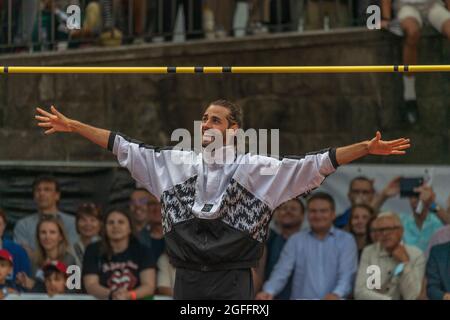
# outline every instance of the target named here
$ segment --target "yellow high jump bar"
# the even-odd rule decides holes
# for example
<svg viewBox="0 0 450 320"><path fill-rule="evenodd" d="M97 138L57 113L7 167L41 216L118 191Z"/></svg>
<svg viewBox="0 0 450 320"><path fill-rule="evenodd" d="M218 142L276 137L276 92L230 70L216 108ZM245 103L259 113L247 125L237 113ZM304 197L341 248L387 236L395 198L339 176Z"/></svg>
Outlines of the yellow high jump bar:
<svg viewBox="0 0 450 320"><path fill-rule="evenodd" d="M55 66L51 67L45 66L0 66L0 73L7 74L52 74L57 73L61 74L86 73L91 74L95 73L116 74L114 73L127 74L143 73L156 74L181 73L185 74L198 73L209 73L213 74L228 73L244 74L255 73L321 73L403 73L412 72L416 73L423 72L450 72L450 65L386 65L384 66L237 66L233 67L229 66L181 67L88 67L62 66Z"/></svg>

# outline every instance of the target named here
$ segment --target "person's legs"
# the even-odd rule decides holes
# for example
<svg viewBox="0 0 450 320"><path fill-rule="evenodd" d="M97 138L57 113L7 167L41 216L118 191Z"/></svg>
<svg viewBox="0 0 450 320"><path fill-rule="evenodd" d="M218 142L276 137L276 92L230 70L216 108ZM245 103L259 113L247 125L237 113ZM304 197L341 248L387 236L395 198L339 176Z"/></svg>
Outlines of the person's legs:
<svg viewBox="0 0 450 320"><path fill-rule="evenodd" d="M405 19L401 22L401 26L405 34L405 38L403 48L403 63L407 65L417 65L417 51L418 45L420 38L420 30L421 28L417 20L410 17Z"/></svg>
<svg viewBox="0 0 450 320"><path fill-rule="evenodd" d="M235 0L216 0L216 7L214 11L215 20L216 24L215 28L216 30L216 36L219 38L223 38L223 37L231 34L233 17L234 12L235 8Z"/></svg>
<svg viewBox="0 0 450 320"><path fill-rule="evenodd" d="M405 34L403 49L403 64L417 64L417 48L420 37L420 30L423 24L422 19L420 13L417 9L412 6L404 6L399 10L398 17L401 23L401 27Z"/></svg>
<svg viewBox="0 0 450 320"><path fill-rule="evenodd" d="M142 37L144 34L144 30L146 15L146 1L144 0L134 0L133 2L133 6L134 28L134 36L137 37Z"/></svg>
<svg viewBox="0 0 450 320"><path fill-rule="evenodd" d="M307 3L306 27L307 30L315 30L322 29L323 27L323 13L322 15L320 4L318 0L308 0Z"/></svg>
<svg viewBox="0 0 450 320"><path fill-rule="evenodd" d="M250 12L249 17L251 22L254 23L269 23L270 17L270 1L268 0L251 0L250 2L249 0L250 8Z"/></svg>
<svg viewBox="0 0 450 320"><path fill-rule="evenodd" d="M183 0L183 7L184 9L185 21L186 39L195 39L203 37L203 30L202 25L203 23L202 0Z"/></svg>
<svg viewBox="0 0 450 320"><path fill-rule="evenodd" d="M22 39L25 45L30 45L32 41L32 35L36 20L37 16L37 12L39 3L37 1L27 0L22 0L22 21L20 21L20 25L22 32Z"/></svg>
<svg viewBox="0 0 450 320"><path fill-rule="evenodd" d="M450 40L450 12L441 4L439 3L435 3L430 9L427 16L428 20L436 30L442 33L446 38Z"/></svg>
<svg viewBox="0 0 450 320"><path fill-rule="evenodd" d="M400 21L401 27L404 33L403 56L403 63L406 65L417 65L418 44L420 39L420 32L423 22L419 10L412 6L403 6L398 13L398 17ZM415 84L415 75L408 73L403 76L404 89L403 94L406 107L405 120L412 124L416 123L418 119Z"/></svg>

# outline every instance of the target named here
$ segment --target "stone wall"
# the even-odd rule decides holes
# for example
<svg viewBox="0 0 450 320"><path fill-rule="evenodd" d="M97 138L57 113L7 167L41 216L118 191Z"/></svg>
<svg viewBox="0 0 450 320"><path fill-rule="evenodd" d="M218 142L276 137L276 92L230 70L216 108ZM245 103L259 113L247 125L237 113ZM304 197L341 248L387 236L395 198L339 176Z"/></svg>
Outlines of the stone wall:
<svg viewBox="0 0 450 320"><path fill-rule="evenodd" d="M170 133L177 128L184 127L193 130L193 121L199 118L204 104L214 99L227 98L237 102L244 107L246 127L281 129L281 154L300 154L330 146L338 146L369 138L379 129L385 138L412 137L413 147L407 157L367 157L365 162L448 163L450 128L450 73L421 74L416 77L422 123L410 129L400 121L399 109L402 99L402 74L321 74L243 75L235 74L213 75L151 75L147 74L117 75L74 74L66 75L0 75L0 160L92 160L105 161L113 160L110 154L78 137L62 134L45 137L35 125L34 110L36 106L49 107L52 103L69 116L94 125L119 131L150 144L165 145L170 143ZM71 51L28 55L0 56L0 65L143 66L244 65L390 65L401 63L401 39L384 32L359 29L343 29L331 32L290 33L210 42L202 41L179 44L152 44L114 48L92 48ZM421 41L420 64L450 64L449 43L433 32Z"/></svg>

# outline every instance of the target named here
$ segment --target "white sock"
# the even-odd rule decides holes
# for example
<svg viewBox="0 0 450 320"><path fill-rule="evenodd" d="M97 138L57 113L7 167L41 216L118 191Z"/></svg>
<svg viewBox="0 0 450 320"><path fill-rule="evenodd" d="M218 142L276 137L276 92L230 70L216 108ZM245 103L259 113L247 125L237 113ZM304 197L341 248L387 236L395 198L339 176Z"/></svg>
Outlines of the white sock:
<svg viewBox="0 0 450 320"><path fill-rule="evenodd" d="M415 81L415 77L413 76L409 76L409 77L405 75L404 77L403 75L404 93L404 100L416 100Z"/></svg>

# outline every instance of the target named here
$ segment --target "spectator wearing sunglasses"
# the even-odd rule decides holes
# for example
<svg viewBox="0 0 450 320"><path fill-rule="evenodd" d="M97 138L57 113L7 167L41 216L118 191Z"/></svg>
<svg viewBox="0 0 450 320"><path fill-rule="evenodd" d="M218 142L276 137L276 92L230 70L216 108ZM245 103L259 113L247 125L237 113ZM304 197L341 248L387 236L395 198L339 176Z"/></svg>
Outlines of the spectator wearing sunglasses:
<svg viewBox="0 0 450 320"><path fill-rule="evenodd" d="M379 215L373 224L371 232L376 235L378 242L368 246L363 251L358 272L354 293L355 299L360 300L413 300L418 299L421 293L423 280L425 271L425 259L422 253L418 248L411 246L402 244L403 228L400 218L395 214L391 212L387 212ZM376 266L377 270L373 271L369 266Z"/></svg>

